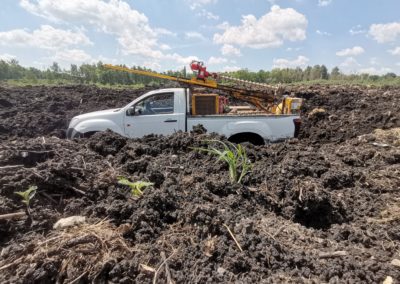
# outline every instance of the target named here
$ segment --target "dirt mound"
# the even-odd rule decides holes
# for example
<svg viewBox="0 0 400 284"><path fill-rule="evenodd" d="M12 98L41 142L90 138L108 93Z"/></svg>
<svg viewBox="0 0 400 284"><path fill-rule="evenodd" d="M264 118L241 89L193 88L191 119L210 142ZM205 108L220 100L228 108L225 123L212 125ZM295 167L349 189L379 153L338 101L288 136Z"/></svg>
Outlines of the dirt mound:
<svg viewBox="0 0 400 284"><path fill-rule="evenodd" d="M65 138L65 131L71 118L76 115L92 111L120 107L125 105L144 93L149 90L148 88L128 90L130 89L119 90L103 89L93 86L80 85L76 86L65 86L49 87L45 86L5 88L0 86L0 139L5 139L19 137L34 137L46 135L53 135L61 138Z"/></svg>
<svg viewBox="0 0 400 284"><path fill-rule="evenodd" d="M167 137L152 135L139 139L128 139L110 132L98 133L87 139L72 141L50 137L51 131L36 138L6 139L0 146L0 214L25 211L25 206L14 192L26 190L30 185L38 186L37 193L30 203L31 216L0 221L0 281L5 283L26 282L68 282L163 283L169 279L178 283L250 282L281 283L380 283L388 276L400 280L400 270L390 262L399 258L400 222L398 210L400 180L397 175L400 171L396 103L399 90L376 90L376 97L388 92L394 105L375 109L374 93L369 89L348 89L317 87L307 89L299 87L296 94L307 98L303 138L265 146L244 145L254 166L241 184L231 184L227 166L212 156L192 149L207 146L205 140L219 137L205 133L200 127L191 133L179 132ZM387 122L373 120L363 123L364 112L340 110L339 104L344 108L359 104L358 100L365 100L365 109L376 110L373 117L378 117L390 110L393 114ZM154 185L144 189L141 197L132 196L128 187L117 183L120 175L132 181L151 181ZM53 226L57 220L69 216L86 216L86 222L77 226L56 231ZM339 99L339 95L327 95L333 90L353 94L359 99ZM340 122L328 118L334 113L343 117L340 136L333 135ZM318 108L326 111L312 111Z"/></svg>
<svg viewBox="0 0 400 284"><path fill-rule="evenodd" d="M308 94L306 91L298 91L294 93L298 96L308 98L304 106L304 113L308 113L303 118L303 125L301 138L309 138L317 143L330 142L343 142L347 139L372 132L375 128L387 129L395 127L400 127L400 115L395 106L400 104L400 98L399 89L394 88L374 89L368 89L365 87L352 87L347 88L327 86Z"/></svg>

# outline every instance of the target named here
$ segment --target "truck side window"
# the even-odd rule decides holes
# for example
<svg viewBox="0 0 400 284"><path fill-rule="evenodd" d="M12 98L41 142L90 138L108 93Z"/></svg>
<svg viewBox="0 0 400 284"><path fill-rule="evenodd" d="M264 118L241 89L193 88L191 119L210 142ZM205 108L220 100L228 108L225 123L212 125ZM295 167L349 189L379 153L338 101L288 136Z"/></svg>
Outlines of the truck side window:
<svg viewBox="0 0 400 284"><path fill-rule="evenodd" d="M136 104L135 108L137 113L141 115L145 115L166 114L172 114L174 111L174 93L164 93L162 94L158 94L147 98L143 100Z"/></svg>

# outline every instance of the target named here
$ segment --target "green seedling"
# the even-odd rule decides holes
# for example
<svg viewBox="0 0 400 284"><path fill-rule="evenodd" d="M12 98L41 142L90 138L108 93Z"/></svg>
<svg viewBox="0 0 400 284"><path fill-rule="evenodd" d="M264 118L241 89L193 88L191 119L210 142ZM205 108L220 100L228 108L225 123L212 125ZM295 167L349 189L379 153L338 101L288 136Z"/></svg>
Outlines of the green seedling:
<svg viewBox="0 0 400 284"><path fill-rule="evenodd" d="M212 143L217 143L221 144L223 149L221 150L215 147L211 146L207 148L192 148L199 151L207 152L218 157L217 161L223 161L227 163L229 168L230 181L233 183L241 183L243 178L246 174L250 172L252 165L247 156L245 148L240 144L236 145L229 142L225 143L221 141L217 140L209 140L205 142Z"/></svg>
<svg viewBox="0 0 400 284"><path fill-rule="evenodd" d="M27 208L28 215L30 215L30 203L34 196L35 196L37 188L37 186L30 186L27 190L23 191L16 192L14 193L18 195L22 198L22 202L26 205L26 210Z"/></svg>
<svg viewBox="0 0 400 284"><path fill-rule="evenodd" d="M118 177L118 184L123 185L129 186L131 190L131 194L136 197L139 197L143 195L143 193L142 189L144 189L150 186L153 186L154 184L154 183L142 181L132 182L127 179L128 178L122 177Z"/></svg>

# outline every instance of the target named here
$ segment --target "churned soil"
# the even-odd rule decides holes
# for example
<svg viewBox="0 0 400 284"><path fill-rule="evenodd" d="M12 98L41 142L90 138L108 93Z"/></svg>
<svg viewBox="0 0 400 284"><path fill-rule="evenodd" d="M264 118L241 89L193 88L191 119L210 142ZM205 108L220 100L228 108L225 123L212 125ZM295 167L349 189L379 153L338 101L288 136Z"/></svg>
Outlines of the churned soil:
<svg viewBox="0 0 400 284"><path fill-rule="evenodd" d="M45 135L55 136L61 138L65 138L65 130L68 126L69 121L72 117L83 113L105 109L123 107L134 99L152 89L147 88L126 90L99 88L88 85L79 85L77 86L56 86L52 87L44 86L37 86L17 88L10 88L0 87L0 139L16 138L27 137L32 138Z"/></svg>
<svg viewBox="0 0 400 284"><path fill-rule="evenodd" d="M7 283L233 283L381 283L390 276L396 284L400 279L400 242L400 88L380 88L329 86L311 86L289 87L285 91L305 99L302 130L299 138L262 146L243 144L254 167L241 184L231 184L227 166L208 153L196 151L197 147L207 147L206 140L215 139L224 141L225 137L210 133L199 127L189 133L178 132L170 136L149 135L141 139L128 139L111 132L97 133L88 139L72 140L63 139L68 120L74 115L90 111L122 106L147 90L105 90L90 86L0 88L0 283ZM1 219L4 214L27 211L16 192L25 190L32 185L37 186L37 192L31 201L28 215L11 219ZM144 189L140 197L132 196L128 188L116 182L121 176L133 181L149 181L154 185ZM85 222L64 229L52 229L57 220L71 216L84 216Z"/></svg>

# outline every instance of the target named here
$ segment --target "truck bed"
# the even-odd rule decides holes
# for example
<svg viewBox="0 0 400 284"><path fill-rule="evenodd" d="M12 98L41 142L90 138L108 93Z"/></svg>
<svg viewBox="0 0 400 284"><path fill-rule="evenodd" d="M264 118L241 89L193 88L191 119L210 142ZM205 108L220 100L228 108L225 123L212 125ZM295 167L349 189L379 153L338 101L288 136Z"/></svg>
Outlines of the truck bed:
<svg viewBox="0 0 400 284"><path fill-rule="evenodd" d="M208 115L204 116L187 116L187 129L190 130L195 126L199 124L203 125L207 130L209 132L214 132L223 134L229 138L237 133L255 133L260 135L264 140L271 141L276 141L293 137L295 130L294 120L300 118L299 115L278 115L262 113L263 114L235 114Z"/></svg>

